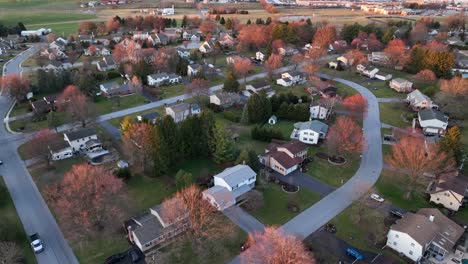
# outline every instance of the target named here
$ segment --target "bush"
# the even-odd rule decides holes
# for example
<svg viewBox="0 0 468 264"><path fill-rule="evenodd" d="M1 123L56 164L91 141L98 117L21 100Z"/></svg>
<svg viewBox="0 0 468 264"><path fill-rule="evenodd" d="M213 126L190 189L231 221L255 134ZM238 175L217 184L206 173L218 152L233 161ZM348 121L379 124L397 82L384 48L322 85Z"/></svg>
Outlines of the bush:
<svg viewBox="0 0 468 264"><path fill-rule="evenodd" d="M222 114L224 118L232 122L233 122L237 123L241 121L240 120L241 116L237 113L229 111L225 112L222 113L224 114Z"/></svg>
<svg viewBox="0 0 468 264"><path fill-rule="evenodd" d="M131 177L131 172L129 168L122 168L114 171L114 175L118 178L119 178L125 181L129 180Z"/></svg>
<svg viewBox="0 0 468 264"><path fill-rule="evenodd" d="M281 131L277 129L270 128L264 127L256 126L251 130L251 135L252 139L253 139L266 142L271 142L272 139L283 140L284 140L284 137Z"/></svg>
<svg viewBox="0 0 468 264"><path fill-rule="evenodd" d="M212 103L208 104L207 107L215 113L218 113L223 111L223 108L222 107Z"/></svg>
<svg viewBox="0 0 468 264"><path fill-rule="evenodd" d="M119 78L121 77L121 74L119 72L115 71L110 71L109 73L108 71L107 77L108 75L108 79Z"/></svg>

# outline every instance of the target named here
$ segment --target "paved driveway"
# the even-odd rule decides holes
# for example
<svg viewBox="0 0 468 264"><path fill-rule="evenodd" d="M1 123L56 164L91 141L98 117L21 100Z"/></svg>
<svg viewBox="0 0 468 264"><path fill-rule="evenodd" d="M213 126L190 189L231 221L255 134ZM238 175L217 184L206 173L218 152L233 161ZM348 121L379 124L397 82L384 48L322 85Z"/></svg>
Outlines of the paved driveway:
<svg viewBox="0 0 468 264"><path fill-rule="evenodd" d="M335 190L334 188L308 175L298 170L297 170L285 176L276 173L272 174L281 181L304 188L319 194L322 196L326 196Z"/></svg>
<svg viewBox="0 0 468 264"><path fill-rule="evenodd" d="M254 217L246 212L241 208L239 206L235 205L223 211L223 214L227 216L231 221L237 225L246 232L248 233L259 232L263 232L265 227L263 224Z"/></svg>
<svg viewBox="0 0 468 264"><path fill-rule="evenodd" d="M120 130L109 122L107 121L102 121L98 123L111 135L113 139L118 140L120 140L121 136Z"/></svg>

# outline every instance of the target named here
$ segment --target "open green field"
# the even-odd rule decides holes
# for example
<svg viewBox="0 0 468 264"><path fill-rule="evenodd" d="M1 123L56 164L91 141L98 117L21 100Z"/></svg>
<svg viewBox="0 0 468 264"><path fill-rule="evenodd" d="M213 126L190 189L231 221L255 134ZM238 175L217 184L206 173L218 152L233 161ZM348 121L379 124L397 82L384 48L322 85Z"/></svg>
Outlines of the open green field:
<svg viewBox="0 0 468 264"><path fill-rule="evenodd" d="M409 111L405 104L399 103L379 103L380 117L381 122L394 126L402 128L410 127L414 113Z"/></svg>
<svg viewBox="0 0 468 264"><path fill-rule="evenodd" d="M15 208L8 191L3 180L2 176L0 174L0 214L2 218L2 223L0 226L0 241L5 242L13 242L19 247L18 257L22 258L24 261L20 263L31 264L36 263L35 257L29 245L28 240Z"/></svg>
<svg viewBox="0 0 468 264"><path fill-rule="evenodd" d="M46 9L55 10L67 10L76 9L78 6L74 0L0 0L0 8L6 10L19 10L23 11L34 10L48 10Z"/></svg>
<svg viewBox="0 0 468 264"><path fill-rule="evenodd" d="M64 22L64 23L57 24L59 23L49 24L36 24L33 26L26 25L27 27L32 28L49 28L58 36L66 37L71 34L75 34L78 32L79 22Z"/></svg>

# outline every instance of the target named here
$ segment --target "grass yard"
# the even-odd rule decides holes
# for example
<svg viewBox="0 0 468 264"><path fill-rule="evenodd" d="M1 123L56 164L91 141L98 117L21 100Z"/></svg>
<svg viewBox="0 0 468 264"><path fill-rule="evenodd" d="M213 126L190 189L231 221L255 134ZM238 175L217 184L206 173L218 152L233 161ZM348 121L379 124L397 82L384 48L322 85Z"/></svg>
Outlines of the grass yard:
<svg viewBox="0 0 468 264"><path fill-rule="evenodd" d="M87 20L94 19L98 16L90 14L75 13L69 12L39 12L35 11L27 12L17 11L19 12L10 12L2 14L2 21L7 24L15 24L19 22L23 22L23 24L29 29L41 28L36 25L49 24L55 23L60 24L66 22L81 20Z"/></svg>
<svg viewBox="0 0 468 264"><path fill-rule="evenodd" d="M105 114L121 110L138 106L147 103L146 98L138 94L135 94L131 95L109 99L105 98L95 103L95 106L98 114Z"/></svg>
<svg viewBox="0 0 468 264"><path fill-rule="evenodd" d="M26 113L30 112L30 107L29 103L16 103L11 112L10 113L10 117L26 114Z"/></svg>
<svg viewBox="0 0 468 264"><path fill-rule="evenodd" d="M308 208L318 201L320 200L320 195L306 189L300 189L296 194L291 194L284 192L278 184L270 183L272 184L265 185L265 189L262 191L263 195L264 203L263 207L252 213L256 218L266 225L282 225L294 217L302 211ZM299 212L291 212L288 208L288 203L293 201L299 205Z"/></svg>
<svg viewBox="0 0 468 264"><path fill-rule="evenodd" d="M16 120L9 123L10 129L13 131L32 132L37 131L44 128L48 128L48 121L47 119L39 121L34 121L30 118L24 118L26 119ZM66 120L65 113L61 112L57 112L56 116L58 121L58 126L65 124Z"/></svg>
<svg viewBox="0 0 468 264"><path fill-rule="evenodd" d="M268 127L279 130L281 131L283 135L286 140L289 140L291 134L293 130L294 124L294 122L287 120L278 120L278 122L274 125L265 124L266 127Z"/></svg>
<svg viewBox="0 0 468 264"><path fill-rule="evenodd" d="M175 85L167 85L159 87L159 88L162 92L162 98L169 98L181 95L185 93L185 91L186 85L182 84L179 84Z"/></svg>
<svg viewBox="0 0 468 264"><path fill-rule="evenodd" d="M413 189L411 197L411 202L404 198L407 191L410 176L401 174L393 171L384 170L381 175L375 186L375 187L379 194L383 196L387 200L396 206L409 210L413 209L417 209L427 207L433 207L429 204L429 200L427 196L424 192L427 185L423 184L416 185Z"/></svg>
<svg viewBox="0 0 468 264"><path fill-rule="evenodd" d="M0 174L0 214L2 217L2 223L0 226L1 241L14 242L18 246L19 250L18 254L24 261L20 263L30 264L37 263L34 255L29 245L27 236L25 232L18 216L12 200L2 178Z"/></svg>
<svg viewBox="0 0 468 264"><path fill-rule="evenodd" d="M28 27L35 28L51 28L56 35L57 37L62 36L62 37L66 37L71 34L77 34L79 25L79 22L74 21L72 22L57 23L49 24L34 24L34 26L30 26Z"/></svg>
<svg viewBox="0 0 468 264"><path fill-rule="evenodd" d="M407 107L402 103L379 103L380 117L380 121L383 123L402 128L410 127L412 123L412 118L414 115L414 113L409 111Z"/></svg>
<svg viewBox="0 0 468 264"><path fill-rule="evenodd" d="M184 163L179 164L178 169L179 170L183 170L192 174L194 180L195 179L199 177L199 176L209 174L209 175L213 175L218 173L221 172L222 168L212 160L207 158L203 159L195 159L183 162ZM178 171L174 171L174 177L177 172Z"/></svg>
<svg viewBox="0 0 468 264"><path fill-rule="evenodd" d="M176 191L175 187L168 184L159 178L151 178L144 176L133 176L127 183L128 192L133 206L131 214L140 214L146 210L150 207L160 203L164 200L164 198L168 197Z"/></svg>
<svg viewBox="0 0 468 264"><path fill-rule="evenodd" d="M106 258L114 254L124 251L130 247L129 242L125 239L125 235L122 231L122 234L115 234L111 237L105 239L101 237L100 239L88 239L84 242L80 243L72 242L71 246L77 257L80 263L104 263Z"/></svg>
<svg viewBox="0 0 468 264"><path fill-rule="evenodd" d="M295 95L299 97L304 96L309 96L310 94L306 91L307 85L303 84L297 85L290 87L284 87L280 85L274 84L272 84L272 88L277 91L277 95L284 94L282 93L286 94L290 92Z"/></svg>

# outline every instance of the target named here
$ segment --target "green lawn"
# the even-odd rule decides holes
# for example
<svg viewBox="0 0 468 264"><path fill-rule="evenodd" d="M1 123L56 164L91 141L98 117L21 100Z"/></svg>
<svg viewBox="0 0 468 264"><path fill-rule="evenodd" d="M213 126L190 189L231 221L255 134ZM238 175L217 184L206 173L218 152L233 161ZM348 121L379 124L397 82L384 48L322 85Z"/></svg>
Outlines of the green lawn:
<svg viewBox="0 0 468 264"><path fill-rule="evenodd" d="M409 210L413 209L417 209L427 207L433 207L429 204L429 200L427 196L424 192L426 186L423 184L416 184L412 192L411 198L411 202L405 198L405 194L407 193L409 180L410 176L401 174L396 172L386 170L382 172L382 173L375 187L379 194L383 196L386 200L390 202L396 206Z"/></svg>
<svg viewBox="0 0 468 264"><path fill-rule="evenodd" d="M44 128L48 128L48 123L47 119L39 121L34 121L30 118L26 118L19 120L13 121L9 123L11 130L15 131L19 131L30 132L37 131ZM59 126L65 123L65 113L61 112L56 112L56 116L58 120L58 124Z"/></svg>
<svg viewBox="0 0 468 264"><path fill-rule="evenodd" d="M383 123L402 128L410 127L412 123L412 118L415 114L409 111L405 104L399 103L379 103L380 117L380 121ZM408 122L404 122L406 118Z"/></svg>
<svg viewBox="0 0 468 264"><path fill-rule="evenodd" d="M289 201L295 201L299 205L300 211L307 209L315 203L320 200L320 195L306 189L300 189L296 194L290 194L283 191L279 185L272 183L265 186L263 193L264 204L263 207L252 213L259 221L266 225L282 225L301 212L291 212L287 207Z"/></svg>
<svg viewBox="0 0 468 264"><path fill-rule="evenodd" d="M10 117L21 115L30 112L30 107L29 103L16 103L11 112L10 113Z"/></svg>
<svg viewBox="0 0 468 264"><path fill-rule="evenodd" d="M290 139L290 136L293 130L294 125L294 121L284 120L279 119L277 123L274 125L265 124L265 126L271 128L276 129L281 131L285 139L288 140Z"/></svg>
<svg viewBox="0 0 468 264"><path fill-rule="evenodd" d="M7 189L3 180L2 176L0 174L0 214L2 218L0 228L0 241L4 241L13 242L19 247L19 257L24 258L24 263L29 264L36 263L35 257L29 245L27 236L25 232L18 216L12 200Z"/></svg>
<svg viewBox="0 0 468 264"><path fill-rule="evenodd" d="M134 95L130 95L117 98L113 98L109 99L105 98L95 103L96 111L97 109L98 114L105 114L125 109L130 108L141 105L147 103L146 98L138 94L132 94Z"/></svg>
<svg viewBox="0 0 468 264"><path fill-rule="evenodd" d="M68 10L77 7L76 1L72 0L24 0L18 1L4 0L0 0L0 8L5 9L17 10L21 11L30 10L44 9L59 10Z"/></svg>
<svg viewBox="0 0 468 264"><path fill-rule="evenodd" d="M64 12L22 12L10 12L2 15L2 20L7 24L15 24L19 22L23 22L28 29L28 25L35 25L33 26L29 26L30 29L35 29L37 24L41 24L60 23L71 21L92 19L96 18L96 15L76 13Z"/></svg>
<svg viewBox="0 0 468 264"><path fill-rule="evenodd" d="M177 170L183 170L188 172L192 174L194 179L195 179L200 176L203 176L207 174L213 175L218 173L221 172L222 168L212 160L207 158L205 159L195 159L186 161L182 163L177 166ZM177 171L174 172L177 173Z"/></svg>
<svg viewBox="0 0 468 264"><path fill-rule="evenodd" d="M80 243L80 242L71 243L72 248L76 255L80 263L104 263L106 258L114 254L127 250L130 246L128 242L125 238L125 234L121 234L115 235L111 238L103 239L104 238L96 239L88 239L84 242Z"/></svg>
<svg viewBox="0 0 468 264"><path fill-rule="evenodd" d="M79 22L63 22L65 23L61 23L47 24L48 23L42 24L35 24L32 26L28 26L31 28L51 28L58 38L58 36L66 37L71 34L77 34L79 25Z"/></svg>
<svg viewBox="0 0 468 264"><path fill-rule="evenodd" d="M144 176L133 176L127 183L128 192L131 199L135 207L132 210L131 214L140 214L144 211L153 206L162 202L166 198L164 197L168 197L176 191L175 187L168 184L159 178L151 178Z"/></svg>
<svg viewBox="0 0 468 264"><path fill-rule="evenodd" d="M186 85L182 84L178 84L176 85L169 85L161 86L160 88L162 92L162 97L165 98L169 98L181 95L185 93L185 91Z"/></svg>
<svg viewBox="0 0 468 264"><path fill-rule="evenodd" d="M295 95L299 97L302 96L309 96L309 93L306 91L307 85L305 84L296 85L291 87L284 87L280 85L274 84L272 84L272 88L276 91L278 95L284 93L288 93L290 92Z"/></svg>

